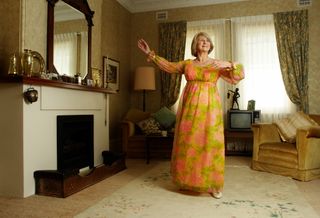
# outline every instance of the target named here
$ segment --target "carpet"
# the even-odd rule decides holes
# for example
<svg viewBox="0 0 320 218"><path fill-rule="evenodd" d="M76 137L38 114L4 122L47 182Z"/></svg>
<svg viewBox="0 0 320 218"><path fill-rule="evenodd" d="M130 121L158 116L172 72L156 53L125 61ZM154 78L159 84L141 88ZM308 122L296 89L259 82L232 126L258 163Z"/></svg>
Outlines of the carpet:
<svg viewBox="0 0 320 218"><path fill-rule="evenodd" d="M200 194L186 191L179 191L177 187L172 184L169 171L170 164L167 160L166 162L161 162L149 171L129 183L101 201L76 216L78 218L98 217L111 218L209 218L262 218L266 217L279 218L314 218L319 217L314 210L307 202L301 194L293 180L289 178L268 173L251 170L248 166L227 165L225 173L225 185L222 199L213 199L210 194L204 193Z"/></svg>

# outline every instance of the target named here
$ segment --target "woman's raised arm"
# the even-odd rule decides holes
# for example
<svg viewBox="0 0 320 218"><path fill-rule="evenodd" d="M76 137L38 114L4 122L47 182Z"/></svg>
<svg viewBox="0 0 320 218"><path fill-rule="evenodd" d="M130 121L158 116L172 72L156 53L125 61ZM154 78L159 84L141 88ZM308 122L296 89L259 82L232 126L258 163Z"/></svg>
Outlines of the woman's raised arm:
<svg viewBox="0 0 320 218"><path fill-rule="evenodd" d="M144 52L147 56L150 52L150 49L148 44L147 43L144 39L139 39L138 42L138 46L142 52Z"/></svg>
<svg viewBox="0 0 320 218"><path fill-rule="evenodd" d="M183 67L185 62L184 61L176 62L170 62L163 58L156 55L154 51L151 51L151 50L147 42L143 39L139 39L138 42L138 47L141 51L147 55L147 62L152 61L162 70L169 73L183 73Z"/></svg>

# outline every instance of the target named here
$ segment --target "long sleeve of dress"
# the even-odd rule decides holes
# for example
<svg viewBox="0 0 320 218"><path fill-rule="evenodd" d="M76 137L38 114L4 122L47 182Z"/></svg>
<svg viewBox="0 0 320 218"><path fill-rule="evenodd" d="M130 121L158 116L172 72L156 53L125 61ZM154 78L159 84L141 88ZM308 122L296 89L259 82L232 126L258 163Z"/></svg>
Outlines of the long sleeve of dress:
<svg viewBox="0 0 320 218"><path fill-rule="evenodd" d="M240 80L244 79L245 75L244 74L244 70L243 65L239 63L234 62L232 63L233 67L234 68L223 68L219 71L222 78L229 83L234 84L238 83Z"/></svg>
<svg viewBox="0 0 320 218"><path fill-rule="evenodd" d="M160 69L168 73L181 73L181 75L184 71L184 69L185 61L174 62L170 62L166 60L166 59L157 55L156 54L152 60Z"/></svg>

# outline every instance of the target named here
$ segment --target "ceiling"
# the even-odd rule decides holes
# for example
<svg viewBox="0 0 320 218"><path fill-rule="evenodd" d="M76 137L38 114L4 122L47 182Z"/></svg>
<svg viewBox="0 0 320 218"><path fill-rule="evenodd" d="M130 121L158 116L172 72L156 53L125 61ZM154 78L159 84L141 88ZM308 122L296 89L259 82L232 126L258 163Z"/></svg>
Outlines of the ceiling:
<svg viewBox="0 0 320 218"><path fill-rule="evenodd" d="M142 12L153 11L169 9L196 6L210 5L217 4L235 2L244 1L246 0L117 0L120 4L132 13Z"/></svg>
<svg viewBox="0 0 320 218"><path fill-rule="evenodd" d="M62 1L59 1L55 4L54 17L55 22L66 21L72 20L85 19L85 16L80 12Z"/></svg>

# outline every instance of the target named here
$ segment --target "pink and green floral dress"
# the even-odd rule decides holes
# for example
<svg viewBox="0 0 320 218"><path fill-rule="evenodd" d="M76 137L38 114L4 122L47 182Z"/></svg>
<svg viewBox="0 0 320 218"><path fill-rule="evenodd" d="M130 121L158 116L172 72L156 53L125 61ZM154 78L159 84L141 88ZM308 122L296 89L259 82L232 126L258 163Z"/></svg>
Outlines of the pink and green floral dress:
<svg viewBox="0 0 320 218"><path fill-rule="evenodd" d="M181 188L198 192L206 192L210 193L218 191L222 191L224 183L224 169L225 165L224 150L224 134L223 115L220 97L217 88L217 82L220 77L230 83L235 84L239 81L244 78L243 66L237 63L233 63L233 70L228 70L219 66L226 66L225 61L215 60L212 64L201 66L197 65L191 60L187 60L179 62L169 62L160 56L156 56L153 60L161 69L169 73L179 73L184 74L187 82L179 104L176 121L174 142L171 163L171 171L173 182Z"/></svg>

